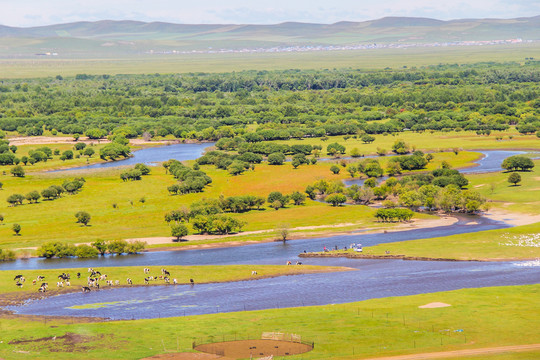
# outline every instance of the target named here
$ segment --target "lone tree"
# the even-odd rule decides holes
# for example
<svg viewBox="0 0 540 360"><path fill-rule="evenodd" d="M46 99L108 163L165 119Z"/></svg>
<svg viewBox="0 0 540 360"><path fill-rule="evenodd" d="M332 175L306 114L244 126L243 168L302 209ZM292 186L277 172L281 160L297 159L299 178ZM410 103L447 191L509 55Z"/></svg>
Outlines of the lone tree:
<svg viewBox="0 0 540 360"><path fill-rule="evenodd" d="M21 229L21 225L20 225L16 223L14 225L13 223L12 229L17 237L18 235L19 237Z"/></svg>
<svg viewBox="0 0 540 360"><path fill-rule="evenodd" d="M10 169L11 174L16 177L23 177L25 176L25 172L21 165L16 165Z"/></svg>
<svg viewBox="0 0 540 360"><path fill-rule="evenodd" d="M79 223L84 224L82 225L87 226L91 218L90 214L88 212L82 211L80 211L76 213L75 216L77 219L77 221L75 222Z"/></svg>
<svg viewBox="0 0 540 360"><path fill-rule="evenodd" d="M183 224L173 224L171 227L171 236L175 237L176 239L176 241L180 241L183 237L187 236L189 232L188 231L187 227Z"/></svg>
<svg viewBox="0 0 540 360"><path fill-rule="evenodd" d="M518 183L522 181L521 176L519 173L514 172L510 174L507 180L509 180L507 181L515 186L517 186Z"/></svg>
<svg viewBox="0 0 540 360"><path fill-rule="evenodd" d="M339 174L339 173L341 169L336 165L332 165L330 168L330 170L332 173L336 175Z"/></svg>
<svg viewBox="0 0 540 360"><path fill-rule="evenodd" d="M280 240L281 240L285 243L289 235L289 226L286 224L281 224L276 228L276 232Z"/></svg>

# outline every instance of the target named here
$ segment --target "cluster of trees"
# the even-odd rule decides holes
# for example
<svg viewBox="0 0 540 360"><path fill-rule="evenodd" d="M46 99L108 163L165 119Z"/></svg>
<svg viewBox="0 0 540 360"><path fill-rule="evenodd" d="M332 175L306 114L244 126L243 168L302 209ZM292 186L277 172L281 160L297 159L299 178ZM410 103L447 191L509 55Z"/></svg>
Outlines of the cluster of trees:
<svg viewBox="0 0 540 360"><path fill-rule="evenodd" d="M147 165L141 163L137 163L134 168L123 172L120 174L120 178L125 182L126 181L130 181L141 180L142 176L150 174L151 170L150 169Z"/></svg>
<svg viewBox="0 0 540 360"><path fill-rule="evenodd" d="M529 171L534 168L535 164L530 158L523 156L518 155L514 155L505 159L504 160L501 166L504 169L508 171Z"/></svg>
<svg viewBox="0 0 540 360"><path fill-rule="evenodd" d="M126 158L131 156L131 151L128 145L130 141L126 137L122 135L114 136L113 135L111 143L107 144L102 148L100 150L100 158L104 160L115 160L119 158Z"/></svg>
<svg viewBox="0 0 540 360"><path fill-rule="evenodd" d="M413 211L409 209L395 208L390 208L388 209L378 209L374 216L380 221L386 222L391 221L389 222L398 221L410 221L414 215Z"/></svg>
<svg viewBox="0 0 540 360"><path fill-rule="evenodd" d="M85 76L17 80L6 78L0 86L0 129L26 135L41 135L45 132L84 135L97 140L111 134L130 138L138 136L172 136L185 139L212 140L241 137L248 143L284 139L338 135L376 134L405 131L450 130L492 131L506 129L514 124L523 133L533 133L540 130L538 99L540 72L534 64L485 64L451 65L412 69L389 70L370 72L352 69L324 70L249 71L223 74L196 74ZM119 157L123 150L112 144L103 153L104 157ZM247 125L258 124L256 131L248 131Z"/></svg>
<svg viewBox="0 0 540 360"><path fill-rule="evenodd" d="M311 199L320 198L334 206L338 206L347 202L367 205L377 201L382 201L385 206L391 208L400 205L416 210L423 208L427 210L441 210L449 212L478 212L487 201L479 193L473 190L463 190L468 184L468 180L456 170L447 168L440 168L424 174L416 174L402 177L398 180L392 176L379 185L375 178L369 178L364 182L363 186L353 185L347 188L341 181L333 181L320 180L306 187L305 192Z"/></svg>
<svg viewBox="0 0 540 360"><path fill-rule="evenodd" d="M81 177L71 180L66 180L61 186L57 185L52 185L45 189L41 191L41 193L35 190L30 192L25 195L19 194L12 194L7 197L6 201L12 206L22 205L25 199L31 204L38 202L42 197L46 200L53 200L59 198L65 192L72 195L77 193L84 185L85 179Z"/></svg>
<svg viewBox="0 0 540 360"><path fill-rule="evenodd" d="M212 182L212 179L204 172L184 165L178 160L171 159L163 163L163 165L168 173L174 176L179 182L178 184L174 184L168 187L169 194L185 194L189 193L202 192L204 188Z"/></svg>
<svg viewBox="0 0 540 360"><path fill-rule="evenodd" d="M85 258L96 257L99 255L104 255L107 253L119 255L126 253L129 254L133 254L141 252L145 247L147 243L139 241L128 242L124 240L112 240L108 241L98 240L89 245L86 244L76 245L58 241L53 241L42 244L37 250L37 254L39 257L50 258L57 257L55 258L74 257Z"/></svg>

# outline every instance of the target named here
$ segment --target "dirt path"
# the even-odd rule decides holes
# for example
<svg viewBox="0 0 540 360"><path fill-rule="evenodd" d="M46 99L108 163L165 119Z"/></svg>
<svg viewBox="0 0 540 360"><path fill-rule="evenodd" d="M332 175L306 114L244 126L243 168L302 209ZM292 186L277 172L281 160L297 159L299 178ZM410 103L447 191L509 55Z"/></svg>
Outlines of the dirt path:
<svg viewBox="0 0 540 360"><path fill-rule="evenodd" d="M457 350L441 352L415 354L395 356L388 357L368 358L375 360L410 360L433 359L438 359L458 357L471 356L498 354L516 352L540 351L540 344L529 344L525 345L518 345L495 347L472 349Z"/></svg>

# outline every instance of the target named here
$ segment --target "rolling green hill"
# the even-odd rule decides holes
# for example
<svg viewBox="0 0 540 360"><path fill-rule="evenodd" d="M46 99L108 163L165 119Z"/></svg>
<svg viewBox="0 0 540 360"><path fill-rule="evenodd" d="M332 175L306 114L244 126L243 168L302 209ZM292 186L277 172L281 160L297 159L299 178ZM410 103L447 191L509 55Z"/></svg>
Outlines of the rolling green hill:
<svg viewBox="0 0 540 360"><path fill-rule="evenodd" d="M290 22L273 25L258 25L210 24L192 25L157 22L148 23L136 21L110 21L82 22L27 28L0 26L0 58L26 58L44 54L64 58L92 58L155 53L183 53L193 51L203 52L276 51L307 51L316 46L325 51L330 47L336 47L341 50L351 47L374 46L380 47L417 45L422 46L455 45L456 43L515 39L540 40L540 16L527 18L507 19L472 19L445 21L423 18L388 17L366 22L340 22L333 24L317 24Z"/></svg>

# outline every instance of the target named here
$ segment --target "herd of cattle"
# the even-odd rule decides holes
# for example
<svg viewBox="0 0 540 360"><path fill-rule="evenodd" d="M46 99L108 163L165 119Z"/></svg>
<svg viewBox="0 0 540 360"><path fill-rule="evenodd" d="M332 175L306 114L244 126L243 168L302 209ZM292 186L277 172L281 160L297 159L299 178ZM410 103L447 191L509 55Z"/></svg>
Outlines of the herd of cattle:
<svg viewBox="0 0 540 360"><path fill-rule="evenodd" d="M109 280L107 274L103 274L99 271L95 270L92 268L88 268L89 275L87 278L87 286L82 286L82 293L90 292L92 288L99 289L101 283L105 282L106 286L116 286L120 285L120 280ZM143 270L145 275L144 284L148 285L152 282L158 281L162 281L166 284L178 284L178 280L174 278L171 279L171 275L169 271L165 269L161 268L161 275L155 276L150 275L150 268L144 268ZM63 273L58 276L56 285L58 288L66 286L71 286L70 278L71 278L69 273ZM45 276L37 276L37 278L32 281L32 285L36 286L37 284L41 283L38 289L38 292L45 292L49 289L48 282L42 282L45 280ZM17 287L22 288L26 280L22 274L20 274L15 276L14 280ZM127 285L133 285L133 280L127 277L126 281ZM81 279L81 272L76 272L77 279ZM194 280L190 278L189 283L194 286Z"/></svg>

